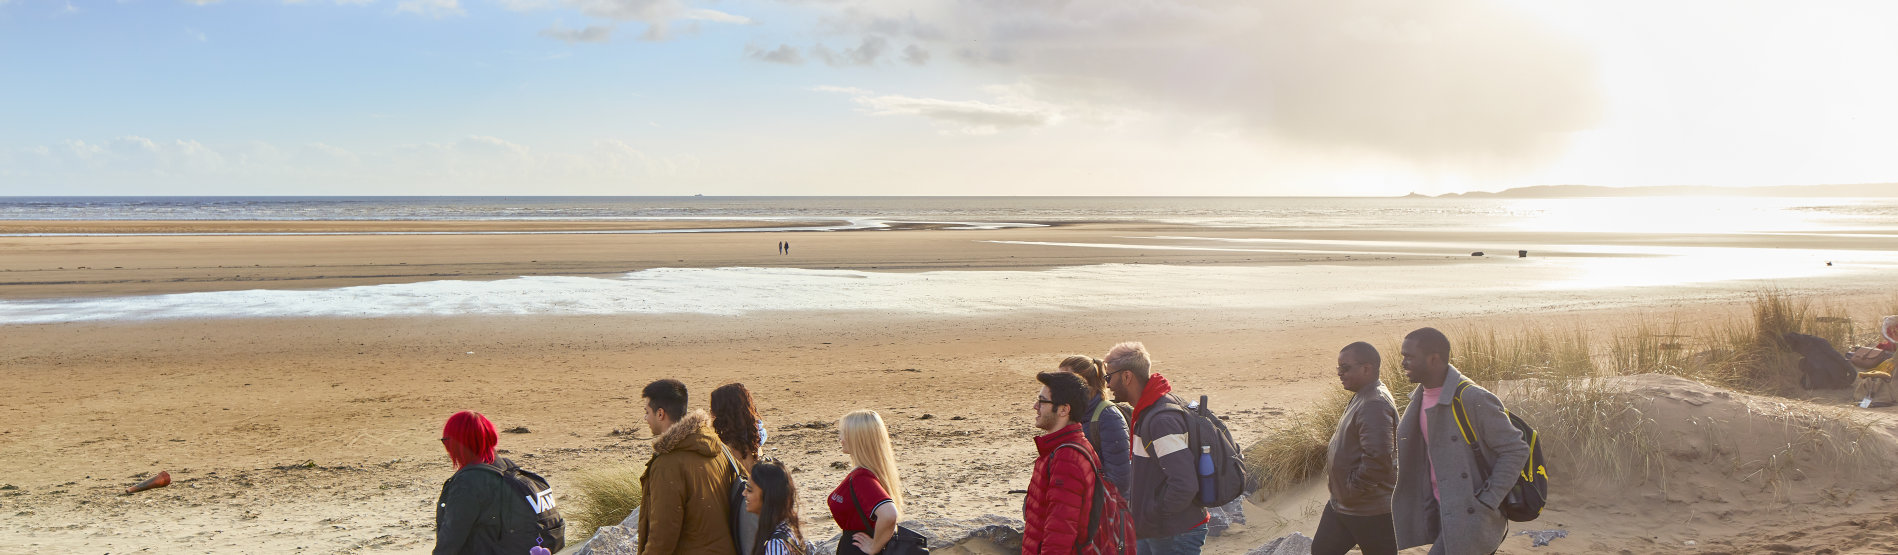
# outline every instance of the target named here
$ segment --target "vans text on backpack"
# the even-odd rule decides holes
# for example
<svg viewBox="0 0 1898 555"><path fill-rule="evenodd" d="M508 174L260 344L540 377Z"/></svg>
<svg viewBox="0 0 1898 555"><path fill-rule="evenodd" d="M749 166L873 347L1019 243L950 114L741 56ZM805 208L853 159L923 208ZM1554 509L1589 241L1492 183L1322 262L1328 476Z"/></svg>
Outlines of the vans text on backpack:
<svg viewBox="0 0 1898 555"><path fill-rule="evenodd" d="M514 488L517 498L523 500L505 511L503 518L506 533L520 533L523 523L532 522L534 527L532 531L535 535L534 546L543 547L552 552L557 552L565 548L564 521L556 507L553 493L547 481L539 475L521 468L509 459L502 458L493 463L482 463L470 464L467 468L479 468L497 473Z"/></svg>
<svg viewBox="0 0 1898 555"><path fill-rule="evenodd" d="M1507 520L1518 522L1526 522L1536 520L1546 503L1547 491L1547 475L1536 431L1511 411L1504 410L1511 423L1521 434L1529 449L1529 455L1524 466L1518 474L1518 480L1501 502L1501 512ZM1477 435L1471 425L1461 400L1461 392L1474 383L1466 380L1458 384L1453 395L1453 411L1460 433L1473 452L1485 480L1490 475L1491 469L1481 450Z"/></svg>
<svg viewBox="0 0 1898 555"><path fill-rule="evenodd" d="M1248 478L1241 451L1221 419L1209 411L1207 396L1202 395L1197 403L1189 405L1174 397L1176 405L1154 405L1161 410L1179 410L1187 417L1188 445L1196 457L1200 493L1194 499L1194 505L1209 508L1224 506L1243 495ZM1146 450L1153 452L1152 441L1147 441Z"/></svg>

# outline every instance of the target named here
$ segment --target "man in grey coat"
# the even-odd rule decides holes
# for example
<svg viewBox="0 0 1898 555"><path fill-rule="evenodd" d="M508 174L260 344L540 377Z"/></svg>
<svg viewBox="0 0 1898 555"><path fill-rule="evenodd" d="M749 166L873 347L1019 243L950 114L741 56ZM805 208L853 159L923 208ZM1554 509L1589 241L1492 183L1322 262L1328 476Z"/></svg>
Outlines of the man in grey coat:
<svg viewBox="0 0 1898 555"><path fill-rule="evenodd" d="M1392 502L1394 528L1399 550L1431 543L1430 555L1480 555L1494 552L1505 537L1507 521L1501 513L1500 504L1514 484L1530 453L1527 445L1510 422L1499 399L1489 391L1472 383L1459 394L1483 457L1493 471L1485 477L1479 468L1477 456L1463 437L1452 408L1458 386L1467 380L1448 361L1451 344L1439 330L1425 327L1407 335L1401 347L1402 366L1410 382L1418 384L1398 425L1398 476Z"/></svg>
<svg viewBox="0 0 1898 555"><path fill-rule="evenodd" d="M1311 545L1312 555L1343 555L1357 546L1364 555L1395 555L1397 551L1392 522L1392 494L1396 479L1396 459L1395 433L1397 414L1391 394L1380 382L1381 357L1373 346L1365 342L1355 342L1342 349L1338 357L1337 375L1343 388L1354 393L1339 420L1327 449L1329 501L1325 506Z"/></svg>

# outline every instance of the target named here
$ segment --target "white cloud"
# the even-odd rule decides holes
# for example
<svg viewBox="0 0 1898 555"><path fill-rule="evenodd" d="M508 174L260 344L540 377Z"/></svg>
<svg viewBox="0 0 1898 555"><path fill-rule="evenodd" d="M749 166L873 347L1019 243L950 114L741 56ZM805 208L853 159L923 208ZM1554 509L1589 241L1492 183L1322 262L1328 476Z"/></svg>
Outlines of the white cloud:
<svg viewBox="0 0 1898 555"><path fill-rule="evenodd" d="M1201 0L1193 2L1136 2L1105 0L982 2L923 0L901 3L849 0L830 4L799 4L820 14L819 33L860 37L864 44L842 53L813 48L813 56L835 65L860 65L879 58L882 37L904 40L921 49L939 51L1002 82L1028 83L1048 103L1115 103L1128 110L1156 113L1187 127L1226 126L1259 136L1322 149L1347 149L1425 163L1498 158L1534 158L1557 149L1570 134L1596 126L1603 108L1593 60L1581 43L1541 20L1492 0L1395 1L1391 0Z"/></svg>
<svg viewBox="0 0 1898 555"><path fill-rule="evenodd" d="M577 29L570 29L562 28L558 23L538 32L540 36L546 37L573 43L601 43L609 41L614 31L613 26L595 26L591 25Z"/></svg>
<svg viewBox="0 0 1898 555"><path fill-rule="evenodd" d="M459 4L458 0L402 0L396 4L396 13L413 13L427 17L440 18L451 16L467 16L466 12Z"/></svg>
<svg viewBox="0 0 1898 555"><path fill-rule="evenodd" d="M1056 123L1060 118L1059 112L1047 106L1010 105L976 101L960 101L892 95L878 95L866 90L854 88L823 86L813 90L847 94L869 114L877 116L905 115L918 116L934 121L947 130L965 134L980 135L993 134L1003 130L1042 127Z"/></svg>

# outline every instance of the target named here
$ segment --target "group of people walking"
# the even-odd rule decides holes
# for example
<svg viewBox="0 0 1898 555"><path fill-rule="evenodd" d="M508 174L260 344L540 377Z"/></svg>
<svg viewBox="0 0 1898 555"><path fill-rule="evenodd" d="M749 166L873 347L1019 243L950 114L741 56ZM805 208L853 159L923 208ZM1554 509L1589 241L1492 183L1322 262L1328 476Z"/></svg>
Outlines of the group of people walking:
<svg viewBox="0 0 1898 555"><path fill-rule="evenodd" d="M1478 456L1497 469L1521 468L1530 453L1494 394L1470 382L1448 364L1450 342L1434 328L1409 333L1402 345L1402 369L1416 388L1401 419L1379 376L1381 356L1369 343L1352 343L1339 352L1337 377L1353 393L1328 448L1330 495L1314 537L1314 554L1343 554L1354 546L1371 555L1430 543L1432 554L1485 554L1498 548L1507 526L1498 505L1518 478L1512 471L1482 472ZM1140 555L1198 554L1206 539L1209 514L1199 501L1202 475L1189 442L1189 414L1140 342L1115 344L1101 359L1074 355L1035 377L1040 386L1033 404L1037 454L1023 507L1023 554L1077 553L1101 534L1119 534L1102 526L1101 490L1123 501L1133 524L1125 544ZM643 388L644 420L653 434L653 454L641 476L642 496L637 525L641 555L788 555L811 551L801 527L797 486L783 464L758 457L766 436L750 394L742 384L729 384L712 391L709 412L688 409L686 386L665 378ZM825 498L834 522L842 531L839 555L905 553L904 490L885 422L874 410L856 410L838 420L839 446L853 468ZM464 411L448 419L442 441L458 471L444 486L438 512L436 553L514 553L501 539L511 529L498 518L504 485L469 467L494 466L495 428L482 416ZM1451 408L1454 400L1465 412L1474 440L1467 440ZM740 482L745 484L742 504L729 495Z"/></svg>

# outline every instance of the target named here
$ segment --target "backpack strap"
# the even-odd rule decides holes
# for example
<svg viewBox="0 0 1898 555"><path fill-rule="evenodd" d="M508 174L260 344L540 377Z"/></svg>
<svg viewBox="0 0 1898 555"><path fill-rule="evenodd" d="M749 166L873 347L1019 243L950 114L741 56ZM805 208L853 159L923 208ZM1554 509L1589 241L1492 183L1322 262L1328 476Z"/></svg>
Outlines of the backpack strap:
<svg viewBox="0 0 1898 555"><path fill-rule="evenodd" d="M1100 415L1114 403L1102 395L1102 401L1091 411L1088 422L1083 426L1087 436L1091 438L1095 441L1099 441L1099 423Z"/></svg>
<svg viewBox="0 0 1898 555"><path fill-rule="evenodd" d="M1181 413L1184 419L1187 415L1186 405L1170 393L1166 396L1173 400L1173 404L1160 404L1150 405L1147 410L1153 412L1140 420L1150 423L1153 416L1157 416L1157 412L1176 411ZM1189 447L1197 443L1194 428L1191 422L1186 422L1186 431ZM1145 451L1152 457L1158 459L1153 450L1151 437L1141 436L1142 441L1145 445Z"/></svg>
<svg viewBox="0 0 1898 555"><path fill-rule="evenodd" d="M1474 383L1466 379L1458 384L1453 394L1452 405L1454 418L1463 437L1471 449L1484 480L1487 480L1491 472L1489 465L1482 452L1478 437L1468 416L1461 399L1461 393Z"/></svg>
<svg viewBox="0 0 1898 555"><path fill-rule="evenodd" d="M1093 471L1094 479L1096 484L1095 491L1088 492L1090 509L1089 513L1090 521L1087 527L1087 533L1080 537L1075 546L1074 553L1082 553L1082 547L1091 543L1098 524L1093 521L1093 511L1106 509L1099 504L1106 500L1098 498L1095 494L1100 490L1099 482L1105 478L1101 474L1099 465L1093 457L1088 457L1089 453L1074 442L1065 442L1055 447L1055 453L1064 448L1075 450L1081 454ZM1053 466L1052 460L1044 473L1044 482L1051 478Z"/></svg>
<svg viewBox="0 0 1898 555"><path fill-rule="evenodd" d="M874 536L874 523L875 519L873 514L865 511L857 494L855 487L850 487L850 492L853 502L857 509L858 514L863 517L863 522L873 528L865 531ZM876 479L881 486L880 479L876 477L876 473L870 472L872 479Z"/></svg>

